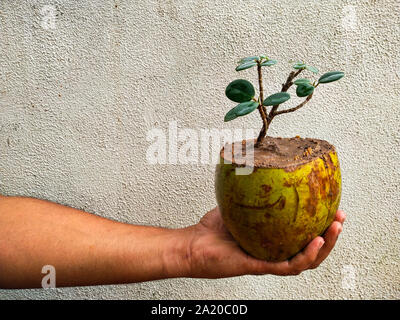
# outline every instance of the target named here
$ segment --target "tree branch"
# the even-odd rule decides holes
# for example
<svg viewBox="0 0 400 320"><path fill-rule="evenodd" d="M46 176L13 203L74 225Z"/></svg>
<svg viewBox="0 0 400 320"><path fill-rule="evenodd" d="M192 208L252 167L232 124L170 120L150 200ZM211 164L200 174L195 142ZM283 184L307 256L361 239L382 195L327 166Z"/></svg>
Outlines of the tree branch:
<svg viewBox="0 0 400 320"><path fill-rule="evenodd" d="M285 83L283 85L282 83L282 88L281 92L287 92L289 88L293 85L293 82L294 78L298 76L303 70L304 69L299 69L297 72L291 71ZM278 105L274 105L270 112L268 116L268 119L269 123L271 122L279 106L279 103Z"/></svg>
<svg viewBox="0 0 400 320"><path fill-rule="evenodd" d="M262 72L262 68L260 63L259 61L257 65L258 73L259 87L259 91L260 103L258 108L263 122L263 126L257 139L257 141L255 145L256 147L260 145L265 135L266 131L267 127L268 129L267 112L265 106L262 105L264 98L263 93Z"/></svg>
<svg viewBox="0 0 400 320"><path fill-rule="evenodd" d="M302 103L297 106L293 108L288 109L275 112L274 116L282 114L287 113L293 112L301 108L302 107L312 98L313 94L312 92Z"/></svg>
<svg viewBox="0 0 400 320"><path fill-rule="evenodd" d="M293 85L293 81L303 70L304 69L300 69L296 72L292 71L289 75L287 79L285 84L282 84L282 88L281 92L287 92L288 89Z"/></svg>
<svg viewBox="0 0 400 320"><path fill-rule="evenodd" d="M298 106L294 108L282 111L283 112L277 112L279 105L274 105L268 115L266 108L262 105L263 99L263 91L262 80L261 65L262 64L258 63L258 73L260 92L260 104L259 109L261 116L263 120L263 126L260 132L256 142L255 147L258 147L262 142L265 136L270 124L275 116L278 114L290 112L294 111L300 108L307 102L311 99L312 94L308 96L305 102ZM291 71L285 83L282 84L281 92L286 92L293 84L294 78L298 76L304 69L300 69L297 71Z"/></svg>

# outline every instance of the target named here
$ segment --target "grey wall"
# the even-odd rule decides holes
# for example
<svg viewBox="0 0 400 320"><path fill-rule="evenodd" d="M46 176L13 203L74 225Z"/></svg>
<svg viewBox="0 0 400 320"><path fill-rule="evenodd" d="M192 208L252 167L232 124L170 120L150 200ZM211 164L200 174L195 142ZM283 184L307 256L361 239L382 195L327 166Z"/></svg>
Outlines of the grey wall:
<svg viewBox="0 0 400 320"><path fill-rule="evenodd" d="M0 291L0 298L126 298L130 299L173 298L271 299L300 298L336 299L355 298L400 298L399 251L400 176L398 167L400 136L399 132L400 52L400 3L396 0L320 1L313 0L239 1L184 0L88 1L22 1L0 0L0 192L7 195L22 195L48 199L122 221L172 227L179 227L196 223L203 214L216 205L213 188L214 166L198 164L152 165L146 160L147 134L152 128L167 130L170 121L176 120L180 128L259 128L260 122L256 113L227 124L223 122L223 115L233 106L224 96L225 85L238 76L234 69L237 58L248 55L265 53L281 62L265 72L267 94L275 92L290 71L289 59L302 59L323 71L342 70L347 74L341 81L320 89L308 106L294 113L279 117L273 123L270 135L314 137L328 140L338 148L343 174L343 192L341 208L347 212L348 219L339 242L331 255L321 267L296 277L254 276L217 280L178 279L129 285L41 290ZM254 70L245 70L239 76L255 81Z"/></svg>

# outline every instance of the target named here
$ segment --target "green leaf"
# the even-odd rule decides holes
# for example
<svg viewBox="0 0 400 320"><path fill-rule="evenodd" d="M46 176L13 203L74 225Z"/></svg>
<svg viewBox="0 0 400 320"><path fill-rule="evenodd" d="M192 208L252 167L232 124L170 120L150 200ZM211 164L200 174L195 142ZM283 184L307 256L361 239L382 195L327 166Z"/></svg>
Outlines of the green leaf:
<svg viewBox="0 0 400 320"><path fill-rule="evenodd" d="M309 84L312 82L309 79L301 78L294 81L295 86L296 85L305 84Z"/></svg>
<svg viewBox="0 0 400 320"><path fill-rule="evenodd" d="M235 106L235 108L231 109L228 113L227 112L224 118L224 122L227 122L235 119L239 116L236 113Z"/></svg>
<svg viewBox="0 0 400 320"><path fill-rule="evenodd" d="M254 111L259 105L259 103L254 101L247 101L239 104L235 107L232 109L225 115L224 120L226 122L230 121L240 116L243 116L248 114Z"/></svg>
<svg viewBox="0 0 400 320"><path fill-rule="evenodd" d="M280 92L271 95L264 100L263 103L264 106L271 106L280 104L290 99L290 95L286 92Z"/></svg>
<svg viewBox="0 0 400 320"><path fill-rule="evenodd" d="M230 100L241 103L242 102L249 101L253 98L255 94L255 90L253 86L249 81L243 79L239 79L232 81L227 87L225 91L226 96L230 99Z"/></svg>
<svg viewBox="0 0 400 320"><path fill-rule="evenodd" d="M296 93L298 97L304 97L309 95L314 92L315 87L313 85L309 84L301 84L297 86Z"/></svg>
<svg viewBox="0 0 400 320"><path fill-rule="evenodd" d="M260 55L260 59L267 59L268 61L268 57L265 55Z"/></svg>
<svg viewBox="0 0 400 320"><path fill-rule="evenodd" d="M320 71L316 68L312 66L306 65L306 69L316 74Z"/></svg>
<svg viewBox="0 0 400 320"><path fill-rule="evenodd" d="M261 63L261 66L271 66L277 63L277 61L275 60L270 59L272 60L268 60Z"/></svg>
<svg viewBox="0 0 400 320"><path fill-rule="evenodd" d="M321 83L327 83L339 80L340 79L344 76L344 73L339 71L332 71L334 72L329 72L324 74L319 78L318 82Z"/></svg>
<svg viewBox="0 0 400 320"><path fill-rule="evenodd" d="M243 58L238 62L241 63L252 61L259 61L260 59L260 57L258 56L251 56Z"/></svg>
<svg viewBox="0 0 400 320"><path fill-rule="evenodd" d="M298 62L294 64L293 68L296 69L304 69L306 68L306 64L304 63Z"/></svg>
<svg viewBox="0 0 400 320"><path fill-rule="evenodd" d="M236 67L236 69L234 70L239 71L244 70L252 67L258 64L256 63L258 62L252 61L247 61L249 62L245 62Z"/></svg>

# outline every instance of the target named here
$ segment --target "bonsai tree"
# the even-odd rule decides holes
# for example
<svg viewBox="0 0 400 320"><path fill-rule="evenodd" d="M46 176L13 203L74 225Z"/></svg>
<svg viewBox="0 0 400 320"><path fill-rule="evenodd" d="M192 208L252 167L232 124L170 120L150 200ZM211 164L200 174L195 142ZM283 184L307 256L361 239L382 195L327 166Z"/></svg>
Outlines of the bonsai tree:
<svg viewBox="0 0 400 320"><path fill-rule="evenodd" d="M287 78L286 82L282 84L282 88L280 92L271 95L264 99L264 95L262 71L262 67L269 67L274 65L278 62L263 55L260 56L252 56L241 59L238 66L236 67L236 71L242 71L256 66L258 74L259 97L255 99L255 90L253 86L249 81L242 79L238 79L231 82L227 87L225 91L226 96L231 100L240 103L225 115L224 121L228 122L238 117L246 115L258 108L263 124L263 125L256 142L255 147L260 146L265 138L267 131L273 119L278 115L293 112L304 106L312 97L316 88L321 84L329 83L341 79L345 73L338 71L333 71L324 74L316 81L304 78L293 80L305 70L314 74L318 74L318 69L303 62L297 62L292 66L296 71L292 71ZM295 94L299 97L306 97L305 100L298 105L288 109L278 110L279 106L290 99L290 94L287 92L293 84L297 86ZM271 107L268 113L267 107Z"/></svg>
<svg viewBox="0 0 400 320"><path fill-rule="evenodd" d="M275 65L277 61L264 56L252 56L240 60L236 71L257 67L258 76L259 96L255 98L255 89L249 81L241 79L234 80L226 87L226 95L230 100L240 103L225 115L225 121L230 121L258 109L263 123L262 128L255 143L255 148L251 150L253 171L247 175L236 175L236 168L242 165L236 161L235 153L240 154L241 148L234 150L233 144L227 144L220 150L220 163L216 165L215 184L216 199L225 225L239 245L248 253L256 258L272 261L284 261L302 250L313 238L323 234L333 221L340 202L341 192L341 173L338 156L335 147L326 141L312 138L277 138L265 136L272 121L277 115L293 112L303 107L313 96L315 90L319 85L339 80L344 76L343 72L336 71L325 73L317 80L306 78L295 79L303 72L309 76L319 73L317 69L302 62L295 63L280 92L270 95L264 99L262 68ZM306 99L294 107L279 110L279 106L290 99L288 90L296 84L296 95ZM225 154L224 149L233 151Z"/></svg>

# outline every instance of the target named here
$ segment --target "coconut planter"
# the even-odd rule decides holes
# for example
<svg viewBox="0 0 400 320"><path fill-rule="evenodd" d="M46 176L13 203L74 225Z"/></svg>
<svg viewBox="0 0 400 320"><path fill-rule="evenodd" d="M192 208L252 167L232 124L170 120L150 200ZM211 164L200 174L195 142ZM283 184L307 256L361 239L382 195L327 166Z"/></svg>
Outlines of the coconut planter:
<svg viewBox="0 0 400 320"><path fill-rule="evenodd" d="M243 165L235 163L235 151L229 153L229 157L224 150L233 146L228 145L221 150L220 161L216 168L215 186L217 202L225 224L232 235L242 248L251 255L257 258L270 261L283 261L293 256L304 248L310 241L324 232L333 221L340 202L341 192L341 175L338 157L334 146L323 140L295 138L276 138L266 137L262 145L252 150L254 160L252 173L247 175L238 175L235 169Z"/></svg>

